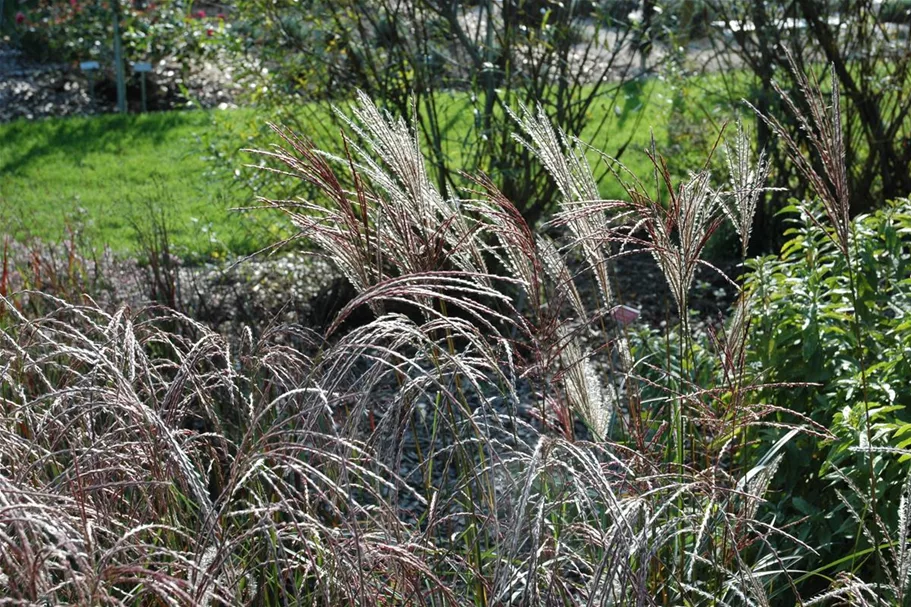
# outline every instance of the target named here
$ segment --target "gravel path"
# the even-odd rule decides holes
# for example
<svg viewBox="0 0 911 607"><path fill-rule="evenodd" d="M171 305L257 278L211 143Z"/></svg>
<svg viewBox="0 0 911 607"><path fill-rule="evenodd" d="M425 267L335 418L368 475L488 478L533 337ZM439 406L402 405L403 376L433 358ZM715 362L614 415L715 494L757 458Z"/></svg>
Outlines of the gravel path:
<svg viewBox="0 0 911 607"><path fill-rule="evenodd" d="M0 43L0 122L7 122L18 118L33 119L49 116L63 116L88 113L95 110L84 83L64 64L38 64L25 60L19 51L6 44Z"/></svg>

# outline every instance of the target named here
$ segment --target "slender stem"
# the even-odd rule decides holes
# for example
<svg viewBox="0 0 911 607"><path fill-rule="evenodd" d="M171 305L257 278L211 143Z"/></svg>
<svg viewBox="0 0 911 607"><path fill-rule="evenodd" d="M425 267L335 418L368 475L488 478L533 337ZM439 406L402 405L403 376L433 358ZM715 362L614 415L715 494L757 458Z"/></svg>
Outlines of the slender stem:
<svg viewBox="0 0 911 607"><path fill-rule="evenodd" d="M857 239L853 223L850 234L853 236L854 254L852 258L849 248L844 250L849 280L849 292L852 308L852 325L856 346L856 354L861 374L861 382L867 442L867 458L870 489L870 508L874 521L878 520L877 501L877 480L873 462L873 457L871 440L872 436L872 428L869 409L868 382L864 348L858 312L858 303L857 282L853 267L853 259L858 258L857 251ZM872 530L878 569L882 564L882 557L879 547L879 524L873 524ZM858 538L862 534L858 533Z"/></svg>

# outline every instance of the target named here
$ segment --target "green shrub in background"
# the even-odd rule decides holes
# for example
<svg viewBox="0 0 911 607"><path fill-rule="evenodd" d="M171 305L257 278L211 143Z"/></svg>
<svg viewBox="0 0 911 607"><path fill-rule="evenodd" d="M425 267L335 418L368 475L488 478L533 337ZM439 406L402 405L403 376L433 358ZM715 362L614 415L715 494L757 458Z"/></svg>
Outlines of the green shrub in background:
<svg viewBox="0 0 911 607"><path fill-rule="evenodd" d="M881 4L880 20L884 22L895 23L902 23L906 24L911 23L911 0L886 0Z"/></svg>
<svg viewBox="0 0 911 607"><path fill-rule="evenodd" d="M37 60L68 63L76 61L96 60L109 63L113 56L113 33L114 11L118 4L91 0L40 0L22 4L11 25L13 38L27 55ZM164 0L156 3L130 0L118 0L120 25L124 56L127 60L156 61L169 56L182 63L199 58L214 50L229 27L224 14L207 12L194 7L191 0Z"/></svg>
<svg viewBox="0 0 911 607"><path fill-rule="evenodd" d="M782 493L776 502L779 522L793 523L792 532L818 549L820 567L870 547L868 537L858 537L859 529L850 507L862 518L884 514L870 511L876 503L898 505L907 467L900 455L888 449L911 447L911 417L908 413L911 395L907 389L911 368L911 201L901 200L853 221L853 245L849 261L820 226L824 219L793 207L787 211L799 214L779 257L761 257L748 262L747 291L754 300L750 364L759 381L801 384L775 390L773 404L798 412L830 430L837 438L819 443L806 434L788 444L787 466L780 472L778 488ZM852 483L876 499L865 507L851 490L843 500L834 489ZM846 569L862 561L853 558L842 563ZM872 559L868 566L878 567Z"/></svg>
<svg viewBox="0 0 911 607"><path fill-rule="evenodd" d="M621 132L627 87L638 78L639 63L627 61L628 51L636 45L641 31L629 18L630 4L515 0L474 4L448 0L420 0L409 3L386 0L313 1L305 4L289 0L244 0L234 4L238 36L233 39L240 73L254 104L277 115L279 122L293 126L307 108L317 110L306 115L309 122L326 126L319 133L307 132L312 139L334 134L341 124L329 109L330 103L352 98L359 89L399 116L417 115L419 134L428 152L427 162L435 185L444 191L472 185L462 178L462 172L489 174L532 224L553 210L559 193L543 168L511 135L512 113L524 105L541 104L566 135L603 141L606 134ZM634 141L611 136L609 154L619 160ZM316 114L329 116L330 120L314 121ZM647 132L644 124L634 132Z"/></svg>

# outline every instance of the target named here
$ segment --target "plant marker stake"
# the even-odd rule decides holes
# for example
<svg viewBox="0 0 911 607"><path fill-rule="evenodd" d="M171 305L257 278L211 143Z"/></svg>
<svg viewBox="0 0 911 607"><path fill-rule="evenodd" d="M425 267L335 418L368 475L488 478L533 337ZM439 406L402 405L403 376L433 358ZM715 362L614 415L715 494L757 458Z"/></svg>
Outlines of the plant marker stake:
<svg viewBox="0 0 911 607"><path fill-rule="evenodd" d="M135 62L133 66L134 73L139 73L141 78L140 82L141 86L141 99L142 103L141 108L143 113L147 112L146 78L146 73L152 71L151 63L145 62Z"/></svg>
<svg viewBox="0 0 911 607"><path fill-rule="evenodd" d="M624 305L619 305L612 309L610 313L615 320L623 326L629 325L639 317L640 313L639 309Z"/></svg>
<svg viewBox="0 0 911 607"><path fill-rule="evenodd" d="M118 110L121 114L126 112L126 92L124 66L122 52L122 46L120 30L120 11L119 0L115 0L112 4L113 16L114 53L115 69L117 88L117 98Z"/></svg>

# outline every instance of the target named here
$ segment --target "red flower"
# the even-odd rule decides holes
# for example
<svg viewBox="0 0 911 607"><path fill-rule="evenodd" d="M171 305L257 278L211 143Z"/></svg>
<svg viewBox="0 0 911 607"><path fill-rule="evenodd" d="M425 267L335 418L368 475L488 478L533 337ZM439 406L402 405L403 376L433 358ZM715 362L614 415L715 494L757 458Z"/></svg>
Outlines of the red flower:
<svg viewBox="0 0 911 607"><path fill-rule="evenodd" d="M217 19L224 21L225 19L225 15L222 13L218 13L217 15Z"/></svg>
<svg viewBox="0 0 911 607"><path fill-rule="evenodd" d="M78 4L78 0L69 0L69 3L72 8L77 8Z"/></svg>
<svg viewBox="0 0 911 607"><path fill-rule="evenodd" d="M205 11L201 10L200 10L196 13L196 17L200 19L204 19L206 18L206 14Z"/></svg>
<svg viewBox="0 0 911 607"><path fill-rule="evenodd" d="M18 24L22 24L25 20L26 18L24 14L21 11L16 13L15 18L15 22Z"/></svg>
<svg viewBox="0 0 911 607"><path fill-rule="evenodd" d="M207 36L212 37L214 32L213 28L209 28L205 31L207 31Z"/></svg>

